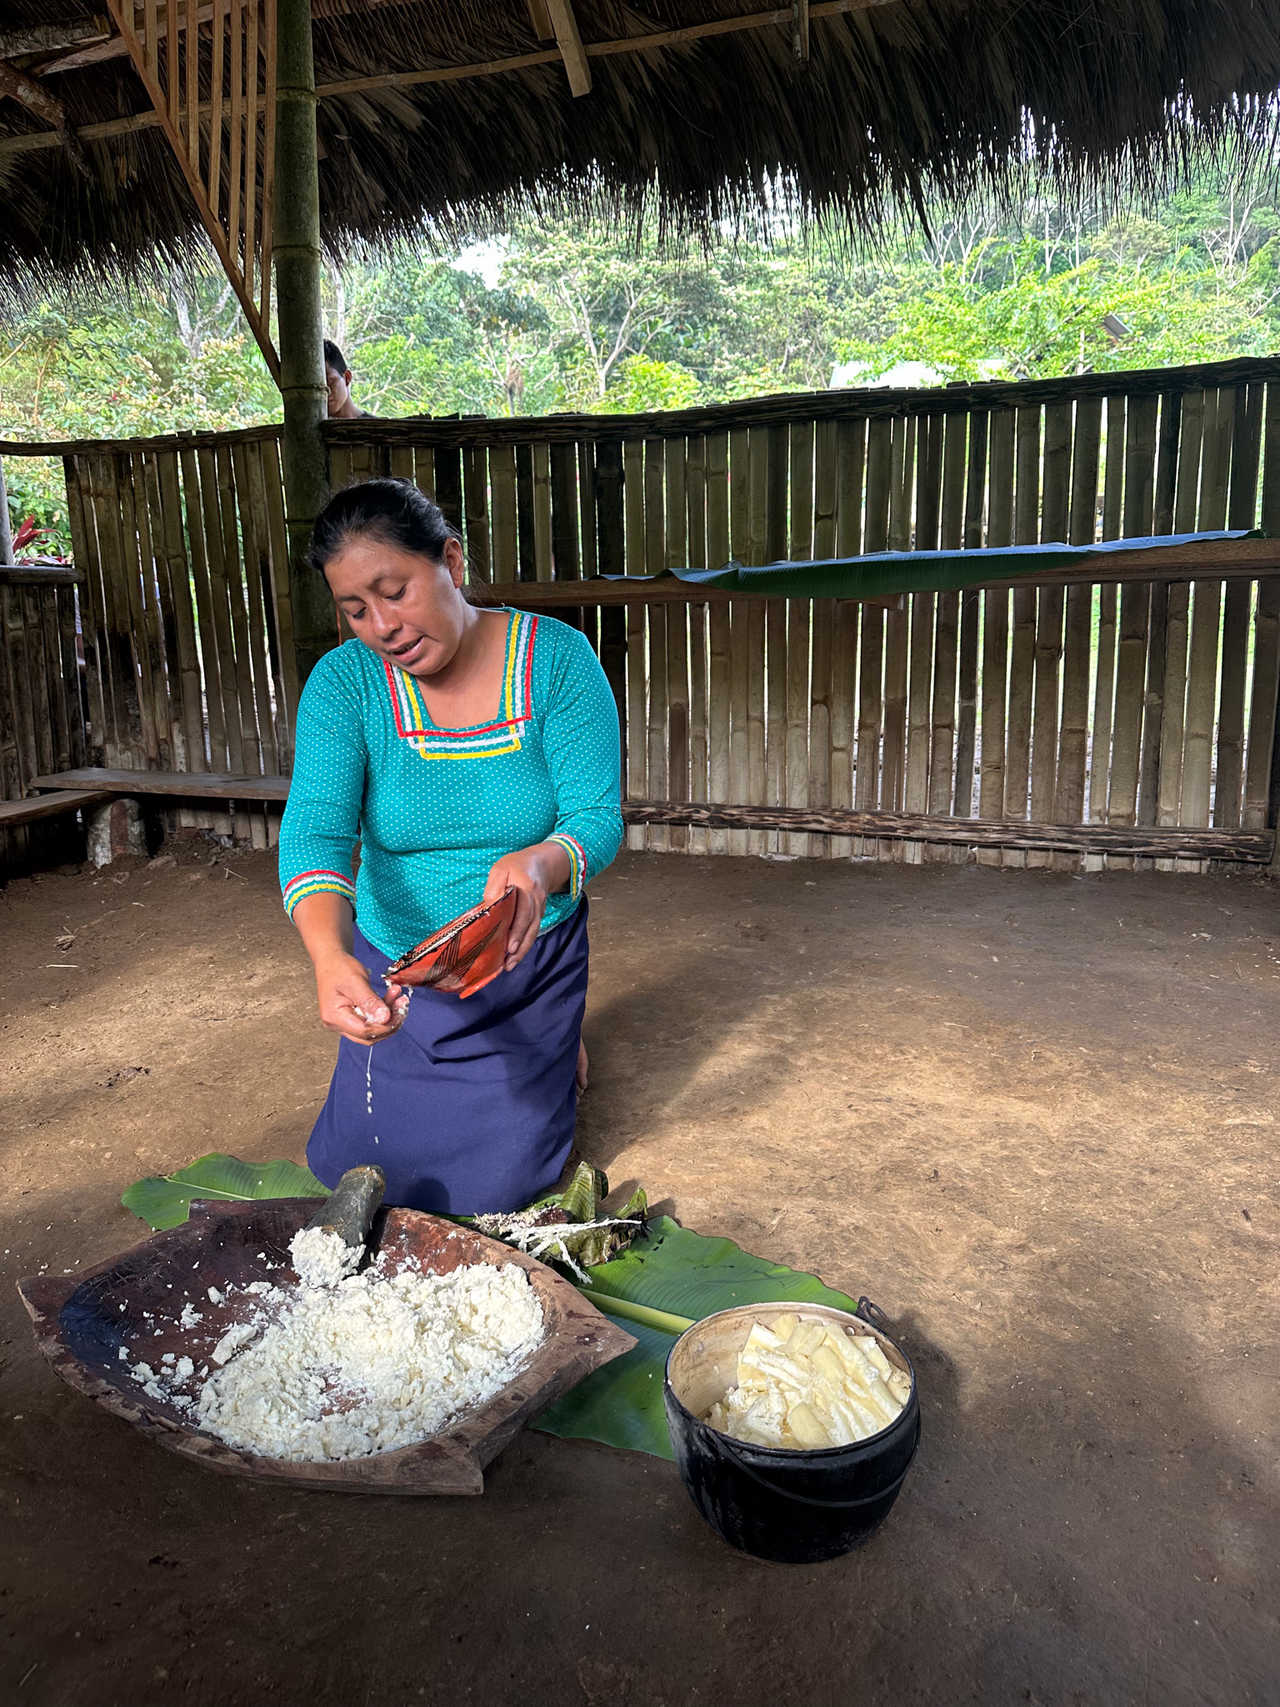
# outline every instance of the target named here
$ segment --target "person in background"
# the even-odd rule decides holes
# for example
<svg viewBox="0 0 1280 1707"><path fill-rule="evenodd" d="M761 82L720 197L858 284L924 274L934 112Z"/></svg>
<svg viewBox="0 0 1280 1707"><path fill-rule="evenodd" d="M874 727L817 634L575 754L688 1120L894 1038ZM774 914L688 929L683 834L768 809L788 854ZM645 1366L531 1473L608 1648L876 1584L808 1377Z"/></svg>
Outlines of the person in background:
<svg viewBox="0 0 1280 1707"><path fill-rule="evenodd" d="M355 404L350 393L352 373L340 348L331 340L325 339L323 344L328 395L327 411L329 418L355 419L364 417L367 413Z"/></svg>
<svg viewBox="0 0 1280 1707"><path fill-rule="evenodd" d="M311 1169L330 1186L351 1166L376 1162L386 1174L388 1203L450 1214L515 1210L554 1189L569 1156L575 1121L575 1084L586 1079L581 1034L588 975L586 880L610 865L621 843L619 725L611 690L586 636L553 618L469 604L460 536L412 481L376 478L335 493L316 522L309 559L349 622L354 638L324 655L312 670L298 706L295 765L280 837L280 875L285 904L314 966L321 1020L340 1036L337 1068L306 1152ZM406 993L383 978L393 959L479 901L496 902L511 887L519 895L503 974L465 1000L425 987Z"/></svg>

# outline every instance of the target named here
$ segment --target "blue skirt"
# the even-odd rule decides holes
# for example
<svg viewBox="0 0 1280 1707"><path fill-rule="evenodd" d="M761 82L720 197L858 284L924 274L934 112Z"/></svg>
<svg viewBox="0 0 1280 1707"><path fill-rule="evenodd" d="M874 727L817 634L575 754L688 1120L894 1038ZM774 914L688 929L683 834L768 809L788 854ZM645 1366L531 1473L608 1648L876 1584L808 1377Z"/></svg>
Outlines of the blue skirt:
<svg viewBox="0 0 1280 1707"><path fill-rule="evenodd" d="M589 975L586 899L572 916L539 938L519 966L465 1000L425 988L414 988L401 1029L370 1047L342 1037L330 1090L307 1147L307 1163L323 1184L334 1186L347 1168L373 1162L387 1175L386 1203L454 1215L516 1210L555 1189L568 1157L576 1119L575 1071ZM356 930L353 947L379 994L389 961Z"/></svg>

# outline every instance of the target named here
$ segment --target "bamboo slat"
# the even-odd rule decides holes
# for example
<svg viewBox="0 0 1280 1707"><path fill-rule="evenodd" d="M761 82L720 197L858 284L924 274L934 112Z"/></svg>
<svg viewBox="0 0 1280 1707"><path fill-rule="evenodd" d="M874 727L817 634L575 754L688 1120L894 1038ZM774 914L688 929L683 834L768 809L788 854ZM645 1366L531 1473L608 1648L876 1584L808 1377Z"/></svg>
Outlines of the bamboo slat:
<svg viewBox="0 0 1280 1707"><path fill-rule="evenodd" d="M635 606L626 610L627 658L627 797L644 798L650 791L647 785L648 746L647 742L649 673L647 614L643 607ZM644 513L644 447L641 441L628 441L622 449L625 530L625 565L627 574L643 574L646 568ZM647 846L645 829L633 827L628 829L628 846L637 849Z"/></svg>
<svg viewBox="0 0 1280 1707"><path fill-rule="evenodd" d="M85 576L79 608L84 652L89 735L87 744L101 755L109 727L114 730L114 711L110 673L104 653L101 571L91 502L86 489L87 475L81 458L66 456L63 461L73 559Z"/></svg>
<svg viewBox="0 0 1280 1707"><path fill-rule="evenodd" d="M488 455L485 446L473 446L464 451L463 464L464 507L465 522L464 533L469 579L481 582L493 581L488 503Z"/></svg>
<svg viewBox="0 0 1280 1707"><path fill-rule="evenodd" d="M300 690L294 649L287 532L283 502L283 492L278 447L274 441L259 445L258 471L252 479L262 478L270 542L273 616L279 671L277 698L277 749L282 767L291 768L293 755L293 724Z"/></svg>
<svg viewBox="0 0 1280 1707"><path fill-rule="evenodd" d="M833 608L831 655L831 717L830 800L832 807L851 807L853 803L860 607L848 601L835 601ZM842 555L853 555L861 550L866 440L865 421L847 421L836 425L837 483L835 517L836 551ZM830 838L831 858L849 858L856 844L846 836Z"/></svg>
<svg viewBox="0 0 1280 1707"><path fill-rule="evenodd" d="M658 617L664 622L667 663L668 738L666 771L670 793L677 798L690 798L690 756L689 605L680 603L662 611L650 610L651 625ZM685 566L688 560L687 539L686 442L669 438L661 447L665 505L663 513L663 567ZM681 826L668 831L668 846L674 851L688 851L688 828Z"/></svg>
<svg viewBox="0 0 1280 1707"><path fill-rule="evenodd" d="M669 694L666 609L650 609L645 613L648 641L648 687L647 776L650 793L665 785L668 765L668 714ZM655 436L643 441L643 510L644 570L650 574L660 573L667 565L665 538L665 441ZM664 825L649 829L645 845L659 852L670 848L670 832Z"/></svg>
<svg viewBox="0 0 1280 1707"><path fill-rule="evenodd" d="M718 800L728 798L731 791L732 702L731 619L729 602L709 606L709 697L708 720L709 756L709 799ZM718 565L727 562L730 555L728 461L729 449L727 432L711 433L706 439L706 529L708 565ZM709 831L709 852L722 854L728 851L728 832L718 827Z"/></svg>
<svg viewBox="0 0 1280 1707"><path fill-rule="evenodd" d="M884 702L882 722L880 800L882 807L891 803L901 810L905 782L910 615L909 603L904 599L886 614L884 653ZM911 547L912 532L916 442L918 418L914 414L900 416L894 419L891 446L889 548L904 551ZM914 863L922 856L919 843L908 847L895 838L877 842L876 857L900 863L910 857Z"/></svg>
<svg viewBox="0 0 1280 1707"><path fill-rule="evenodd" d="M222 687L219 640L215 630L204 513L205 497L201 487L201 474L195 450L181 453L182 481L195 601L198 644L204 684L211 770L225 771L231 768L228 763L229 745Z"/></svg>
<svg viewBox="0 0 1280 1707"><path fill-rule="evenodd" d="M1089 736L1089 696L1091 668L1093 588L1082 586L1067 589L1065 616L1061 722L1053 814L1055 821L1079 822L1085 818L1085 792ZM1102 416L1102 400L1090 399L1077 404L1073 438L1068 539L1073 543L1090 543L1096 535Z"/></svg>
<svg viewBox="0 0 1280 1707"><path fill-rule="evenodd" d="M584 510L582 522L584 569L590 564L597 573L621 573L626 566L622 444L617 439L582 448L588 453L594 448L594 461L589 471L579 466L580 496L584 505L590 502L593 512L588 516ZM600 611L601 661L617 705L623 748L624 775L627 750L627 617L622 609L607 609Z"/></svg>
<svg viewBox="0 0 1280 1707"><path fill-rule="evenodd" d="M517 578L522 581L537 581L534 479L533 447L526 442L515 446L516 499ZM436 449L437 500L444 508L444 501L439 495L439 487L447 478L448 450Z"/></svg>
<svg viewBox="0 0 1280 1707"><path fill-rule="evenodd" d="M149 720L154 751L149 764L169 769L174 761L169 718L169 691L166 673L164 624L158 596L159 568L156 559L159 546L153 543L146 487L145 452L121 459L121 476L128 485L133 506L133 525L138 554L138 574L134 584L140 620L135 633L135 647L143 653L142 690L149 699Z"/></svg>
<svg viewBox="0 0 1280 1707"><path fill-rule="evenodd" d="M33 734L31 751L32 769L27 774L41 774L54 758L48 687L51 674L41 613L41 599L36 588L29 586L7 588L15 610L17 632L22 653L25 676L25 702Z"/></svg>
<svg viewBox="0 0 1280 1707"><path fill-rule="evenodd" d="M1137 822L1137 804L1151 607L1150 585L1134 582L1122 586L1120 598L1107 822L1132 826ZM1126 410L1123 462L1123 498L1122 525L1125 537L1150 531L1154 500L1155 398L1129 399ZM1121 856L1115 868L1132 869L1131 859ZM1120 450L1108 443L1108 463Z"/></svg>
<svg viewBox="0 0 1280 1707"><path fill-rule="evenodd" d="M416 483L425 494L435 499L436 486L434 449L430 446L419 445L414 448L414 464L413 477ZM516 571L516 559L513 551L509 573L505 578L514 579ZM508 447L512 452L512 479L514 484L514 448ZM495 573L494 579L504 578ZM511 501L514 507L514 495Z"/></svg>
<svg viewBox="0 0 1280 1707"><path fill-rule="evenodd" d="M884 612L867 606L861 613L857 734L854 803L858 810L872 810L880 803L880 750L884 697ZM868 426L866 454L866 494L863 551L868 553L886 549L888 542L892 440L892 422L879 419ZM854 844L855 857L875 856L879 850L874 843L868 847L859 837Z"/></svg>
<svg viewBox="0 0 1280 1707"><path fill-rule="evenodd" d="M960 594L944 590L937 597L929 810L943 815L952 812L958 790L955 773L960 637ZM998 780L997 815L1003 810L1004 701L1007 660L1007 613L1004 652L998 649L998 629L988 637L985 626L981 761L988 791ZM967 493L968 416L955 413L945 416L939 542L943 549L959 549L964 545ZM992 460L989 527L1008 530L1012 493L1012 415L1007 409L993 416L987 427ZM949 862L952 854L944 845L928 844L925 860ZM980 850L979 863L999 864L999 851ZM1008 593L995 594L994 605L1007 611ZM1007 482L1000 457L1008 447ZM987 595L983 603L990 607L993 596Z"/></svg>
<svg viewBox="0 0 1280 1707"><path fill-rule="evenodd" d="M1255 590L1249 582L1232 580L1225 585L1221 661L1221 676L1212 821L1218 827L1236 827L1242 823L1244 778L1245 697L1250 660L1250 630ZM1263 399L1263 387L1238 387L1233 398L1232 448L1227 520L1230 527L1251 528L1256 522Z"/></svg>
<svg viewBox="0 0 1280 1707"><path fill-rule="evenodd" d="M67 703L71 734L69 768L81 767L88 762L88 706L77 651L77 587L57 588L57 598L64 691Z"/></svg>
<svg viewBox="0 0 1280 1707"><path fill-rule="evenodd" d="M38 771L35 730L35 707L27 669L27 650L24 644L22 590L15 585L0 585L0 713L0 787L6 800L17 800L25 793L28 780ZM24 826L5 830L4 847L6 863L25 864L31 854L31 835Z"/></svg>
<svg viewBox="0 0 1280 1707"><path fill-rule="evenodd" d="M519 578L519 564L516 519L516 464L514 447L510 445L494 445L489 452L489 473L491 485L492 549L490 580L499 581L513 581Z"/></svg>
<svg viewBox="0 0 1280 1707"><path fill-rule="evenodd" d="M748 600L747 605L748 662L747 713L748 801L754 804L768 801L768 778L766 751L766 645L775 638L766 628L771 614L775 624L779 601ZM748 443L748 563L761 564L768 560L769 551L771 487L777 483L778 450L775 429L764 427L750 431ZM748 852L758 855L767 852L777 841L759 829L748 831ZM771 478L770 459L774 464Z"/></svg>
<svg viewBox="0 0 1280 1707"><path fill-rule="evenodd" d="M821 602L810 606L811 642L807 800L818 808L830 805L833 757L832 728L832 659L837 602ZM822 422L816 425L813 456L813 555L818 561L837 555L838 435L835 422ZM809 857L832 857L830 838L809 837Z"/></svg>
<svg viewBox="0 0 1280 1707"><path fill-rule="evenodd" d="M156 722L161 734L161 754L169 753L163 761L165 768L185 767L186 734L182 714L182 685L178 653L177 620L168 565L168 556L156 453L138 453L134 460L138 471L139 500L146 518L147 546L144 561L151 561L150 591L154 599L159 658L152 682L156 691Z"/></svg>
<svg viewBox="0 0 1280 1707"><path fill-rule="evenodd" d="M269 631L264 590L271 580L269 527L264 507L259 503L252 479L248 446L234 447L232 456L243 543L243 558L254 707L260 751L260 765L264 775L280 770L271 700L272 660L268 640Z"/></svg>
<svg viewBox="0 0 1280 1707"><path fill-rule="evenodd" d="M689 748L690 798L698 802L709 799L708 646L708 611L704 604L691 603L688 610L689 716ZM685 466L686 526L686 562L691 566L707 567L706 527L707 444L703 435L693 435L686 441ZM709 832L700 828L687 832L687 849L700 855L709 851Z"/></svg>
<svg viewBox="0 0 1280 1707"><path fill-rule="evenodd" d="M980 635L981 595L971 588L961 592L958 666L954 813L967 817L972 813L977 751L977 684ZM971 418L965 502L964 547L977 548L982 545L984 533L986 474L989 422L986 413L979 413Z"/></svg>
<svg viewBox="0 0 1280 1707"><path fill-rule="evenodd" d="M1033 701L1030 814L1033 820L1044 821L1053 818L1057 786L1057 768L1060 722L1060 677L1063 654L1064 593L1060 587L1040 587L1037 592ZM1072 427L1070 403L1056 403L1045 408L1040 530L1042 542L1064 539L1069 531L1070 472ZM1037 850L1028 854L1027 867L1042 868L1052 866L1055 856Z"/></svg>
<svg viewBox="0 0 1280 1707"><path fill-rule="evenodd" d="M178 460L174 453L155 453L156 486L160 531L163 542L163 564L168 583L168 596L174 624L174 668L170 676L179 701L185 771L203 771L209 769L205 745L205 706L196 636L191 582L183 525Z"/></svg>
<svg viewBox="0 0 1280 1707"><path fill-rule="evenodd" d="M1255 648L1243 817L1245 829L1260 829L1272 821L1273 804L1280 804L1280 791L1274 774L1280 765L1280 751L1277 747L1277 701L1280 696L1280 577L1272 576L1259 581L1255 622ZM1260 524L1269 534L1280 532L1280 382L1267 385L1262 446Z"/></svg>
<svg viewBox="0 0 1280 1707"><path fill-rule="evenodd" d="M1219 687L1219 646L1222 621L1222 582L1196 579L1192 589L1192 610L1185 721L1182 789L1179 822L1196 826L1211 822L1213 790L1213 743ZM1228 387L1205 393L1197 525L1201 529L1222 527L1226 521L1232 433L1234 428L1234 395Z"/></svg>
<svg viewBox="0 0 1280 1707"><path fill-rule="evenodd" d="M256 725L258 760L262 774L276 774L280 769L272 702L273 663L269 638L266 589L271 579L269 529L265 512L255 501L251 470L250 446L234 446L231 451L242 542L242 559L247 622L245 632L248 661L251 669L253 711ZM274 814L264 809L250 814L254 845L264 848L271 844Z"/></svg>
<svg viewBox="0 0 1280 1707"><path fill-rule="evenodd" d="M210 452L217 502L212 517L206 510L210 531L208 543L215 626L222 649L224 704L227 720L229 749L236 772L261 775L261 758L253 704L252 679L243 593L243 577L236 500L229 459L231 448L222 444ZM253 820L245 807L233 808L233 833L237 839L252 839Z"/></svg>
<svg viewBox="0 0 1280 1707"><path fill-rule="evenodd" d="M535 443L531 448L531 477L534 578L539 581L550 581L553 577L553 532L550 448L546 443Z"/></svg>
<svg viewBox="0 0 1280 1707"><path fill-rule="evenodd" d="M115 457L103 455L92 458L92 497L102 573L104 603L106 654L113 681L116 715L115 742L118 763L145 767L140 698L133 649L131 603L127 582L122 534L123 502L117 481Z"/></svg>
<svg viewBox="0 0 1280 1707"><path fill-rule="evenodd" d="M1036 616L1034 588L1015 588L1013 593L1008 704L1006 725L1005 784L1005 817L1022 819L1029 813L1032 712ZM1030 543L1039 537L1040 410L1025 406L1017 411L1015 419L1015 464L1014 543ZM1003 864L1024 867L1025 854L1006 853Z"/></svg>
<svg viewBox="0 0 1280 1707"><path fill-rule="evenodd" d="M7 634L9 587L0 586L0 801L11 802L20 800L26 786L19 754L17 701L19 691L11 678L10 655ZM10 869L22 870L30 860L30 837L24 825L12 825L0 828L0 877L7 876Z"/></svg>
<svg viewBox="0 0 1280 1707"><path fill-rule="evenodd" d="M1212 738L1217 687L1217 669L1221 600L1221 582L1198 580L1193 583L1190 655L1186 706L1182 787L1178 823L1193 826L1210 824Z"/></svg>
<svg viewBox="0 0 1280 1707"><path fill-rule="evenodd" d="M910 614L905 601L886 615L884 653L884 699L882 728L880 806L890 810L902 810L905 773ZM891 449L889 542L890 549L907 550L910 542L912 489L914 472L914 419L900 418L894 422ZM880 857L903 858L901 846L895 849L878 849Z"/></svg>
<svg viewBox="0 0 1280 1707"><path fill-rule="evenodd" d="M786 805L797 808L809 805L809 740L812 603L809 599L786 600L786 656L784 769ZM789 497L790 526L783 550L792 561L804 561L813 557L814 478L814 423L806 420L791 424L788 443L789 479L782 495L784 505ZM806 833L781 838L780 848L793 856L802 857L809 855L812 840Z"/></svg>
<svg viewBox="0 0 1280 1707"><path fill-rule="evenodd" d="M597 533L598 492L597 481L597 446L590 444L581 444L576 448L578 513L578 530L580 545L580 572L583 578L592 578L600 573Z"/></svg>

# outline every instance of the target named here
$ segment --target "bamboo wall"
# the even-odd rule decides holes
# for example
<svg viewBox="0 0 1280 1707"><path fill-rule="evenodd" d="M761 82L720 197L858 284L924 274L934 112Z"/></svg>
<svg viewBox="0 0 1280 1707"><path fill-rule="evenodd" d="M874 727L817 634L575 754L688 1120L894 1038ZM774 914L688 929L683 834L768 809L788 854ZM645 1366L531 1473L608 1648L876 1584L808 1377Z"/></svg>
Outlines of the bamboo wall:
<svg viewBox="0 0 1280 1707"><path fill-rule="evenodd" d="M895 611L841 601L753 599L584 612L624 714L628 797L873 810L1003 820L1264 828L1270 814L1280 635L1280 577L1255 582L1207 578L1183 582L914 593ZM474 576L501 583L805 558L905 549L1092 540L1257 525L1280 533L1280 361L927 392L833 393L639 418L332 423L330 427L334 484L380 472L413 476L460 522ZM631 845L699 851L919 860L970 856L919 843L773 831L632 827ZM983 863L1071 866L1079 857L1011 849L979 851Z"/></svg>
<svg viewBox="0 0 1280 1707"><path fill-rule="evenodd" d="M291 719L298 689L289 615L288 565L277 430L77 448L64 456L75 562L85 573L83 597L87 700L97 761L113 768L268 775L288 770L291 762ZM183 820L266 847L274 838L279 814L259 808L234 811L184 810Z"/></svg>
<svg viewBox="0 0 1280 1707"><path fill-rule="evenodd" d="M36 569L0 569L0 799L21 799L34 776L86 763L86 707L83 702L83 675L77 655L77 589L72 574ZM0 870L19 869L73 855L75 844L64 823L47 822L0 831Z"/></svg>
<svg viewBox="0 0 1280 1707"><path fill-rule="evenodd" d="M1280 580L1203 579L1070 586L1029 578L1014 588L914 593L897 609L840 601L748 597L563 609L596 643L623 717L629 799L888 811L995 821L1261 829L1274 822L1276 701L1280 669ZM415 478L462 527L473 580L504 584L880 551L1101 539L1258 524L1280 534L1280 361L924 392L834 392L643 417L561 416L538 420L366 420L328 424L333 484L385 471ZM58 447L64 454L82 596L91 756L111 766L269 774L289 767L294 680L277 432ZM649 826L630 829L631 845L682 851L924 860L975 857L969 848L773 829ZM1082 856L1029 850L1010 844L977 850L983 864L1079 866ZM193 820L266 844L274 822L261 810Z"/></svg>

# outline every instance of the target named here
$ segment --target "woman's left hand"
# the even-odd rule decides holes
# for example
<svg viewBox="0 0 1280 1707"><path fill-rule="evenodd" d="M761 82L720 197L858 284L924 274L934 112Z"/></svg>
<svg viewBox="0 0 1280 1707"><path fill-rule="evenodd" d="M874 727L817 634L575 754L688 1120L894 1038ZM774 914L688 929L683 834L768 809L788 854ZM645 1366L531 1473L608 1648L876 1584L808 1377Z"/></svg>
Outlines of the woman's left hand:
<svg viewBox="0 0 1280 1707"><path fill-rule="evenodd" d="M534 847L509 854L497 861L490 871L483 897L485 903L497 902L511 887L517 891L516 913L508 940L504 971L510 971L519 964L536 940L545 910L548 893L548 877L541 847Z"/></svg>

